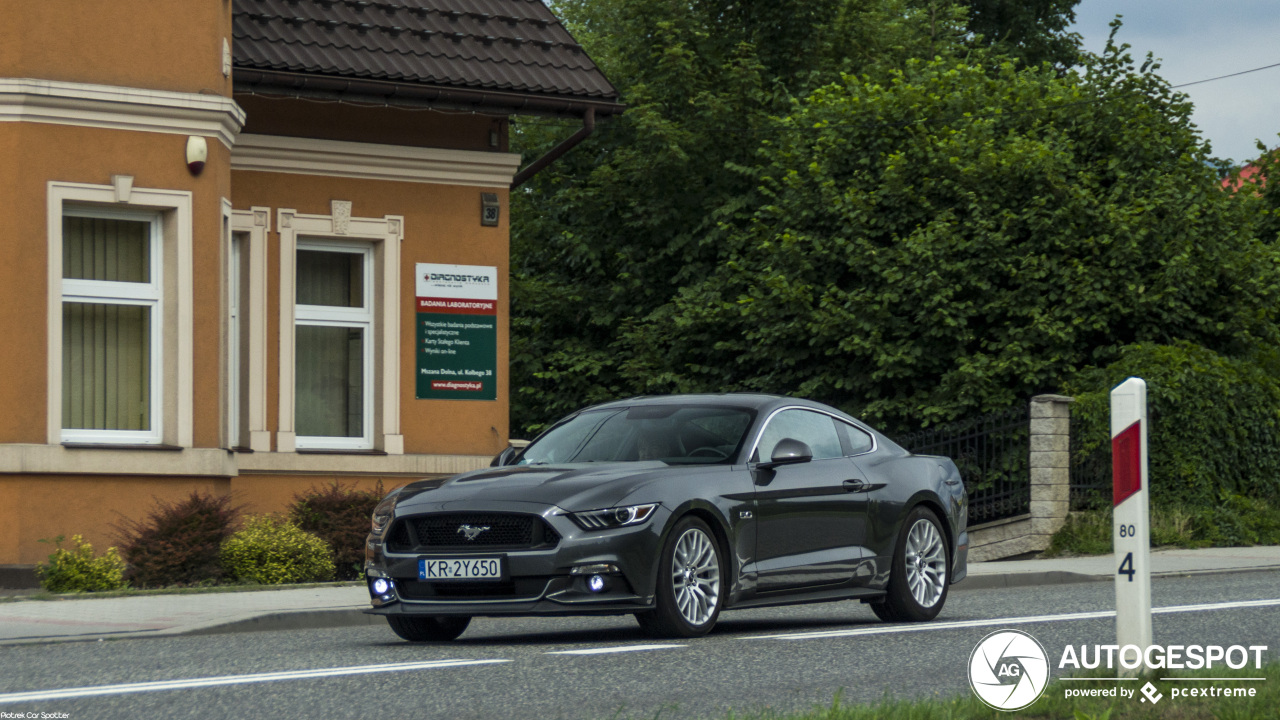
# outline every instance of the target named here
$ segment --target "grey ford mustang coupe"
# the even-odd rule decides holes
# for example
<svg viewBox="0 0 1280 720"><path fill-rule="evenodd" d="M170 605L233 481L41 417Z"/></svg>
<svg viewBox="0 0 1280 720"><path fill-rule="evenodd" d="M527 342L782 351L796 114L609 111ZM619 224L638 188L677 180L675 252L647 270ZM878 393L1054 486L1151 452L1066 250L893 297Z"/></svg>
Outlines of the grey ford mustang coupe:
<svg viewBox="0 0 1280 720"><path fill-rule="evenodd" d="M633 614L648 634L667 637L694 637L710 632L721 610L859 598L885 621L927 621L940 613L950 585L966 576L966 497L957 468L949 458L910 454L885 436L844 413L816 402L775 396L730 394L633 398L587 408L560 420L522 451L505 450L489 469L411 483L390 493L374 510L364 566L375 614L385 615L393 631L408 641L454 640L474 616Z"/></svg>

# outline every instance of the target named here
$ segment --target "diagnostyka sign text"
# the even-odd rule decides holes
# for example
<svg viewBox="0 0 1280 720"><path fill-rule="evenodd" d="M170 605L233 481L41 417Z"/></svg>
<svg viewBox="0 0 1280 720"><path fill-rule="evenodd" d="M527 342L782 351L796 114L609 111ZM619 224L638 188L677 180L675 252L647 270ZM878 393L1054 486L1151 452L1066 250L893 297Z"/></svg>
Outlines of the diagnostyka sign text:
<svg viewBox="0 0 1280 720"><path fill-rule="evenodd" d="M416 270L416 397L422 399L495 400L497 383L497 320L498 276L496 267L418 263Z"/></svg>

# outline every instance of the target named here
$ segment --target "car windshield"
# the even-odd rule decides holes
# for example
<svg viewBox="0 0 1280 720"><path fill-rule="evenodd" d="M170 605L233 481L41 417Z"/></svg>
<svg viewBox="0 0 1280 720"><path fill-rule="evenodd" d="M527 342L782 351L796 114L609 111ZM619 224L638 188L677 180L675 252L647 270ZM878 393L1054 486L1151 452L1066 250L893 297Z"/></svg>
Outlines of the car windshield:
<svg viewBox="0 0 1280 720"><path fill-rule="evenodd" d="M709 464L730 462L737 453L754 416L752 411L740 408L704 406L648 405L622 409L607 409L582 412L558 424L528 447L517 461L519 465L607 462L661 461L670 464Z"/></svg>

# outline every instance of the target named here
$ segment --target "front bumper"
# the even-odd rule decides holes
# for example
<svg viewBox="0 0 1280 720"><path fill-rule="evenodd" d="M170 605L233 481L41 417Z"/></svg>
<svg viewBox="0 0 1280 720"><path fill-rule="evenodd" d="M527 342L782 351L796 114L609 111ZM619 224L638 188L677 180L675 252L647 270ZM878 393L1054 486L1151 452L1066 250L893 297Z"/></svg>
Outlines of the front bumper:
<svg viewBox="0 0 1280 720"><path fill-rule="evenodd" d="M392 553L381 539L370 537L366 549L365 571L372 606L368 613L384 615L483 616L616 614L630 613L653 608L656 565L668 512L660 507L646 523L635 527L588 531L580 529L561 508L518 503L468 504L466 512L531 514L540 516L561 538L553 548L531 549L450 548L428 553ZM419 581L418 576L419 560L425 557L502 556L506 575L498 581ZM588 585L589 575L572 575L574 567L605 564L616 566L617 572L603 573L604 587L593 592ZM440 512L459 513L456 502L447 507L417 507L394 520ZM391 581L386 593L377 593L372 586L377 577Z"/></svg>

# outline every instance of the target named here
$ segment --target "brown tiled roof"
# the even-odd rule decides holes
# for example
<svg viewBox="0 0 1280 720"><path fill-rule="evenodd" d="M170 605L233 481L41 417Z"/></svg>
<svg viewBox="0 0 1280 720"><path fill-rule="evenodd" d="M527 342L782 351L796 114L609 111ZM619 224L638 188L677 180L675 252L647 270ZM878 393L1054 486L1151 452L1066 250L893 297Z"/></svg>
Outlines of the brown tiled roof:
<svg viewBox="0 0 1280 720"><path fill-rule="evenodd" d="M526 101L532 109L572 111L590 106L605 114L621 111L616 90L542 0L235 0L233 12L233 60L237 90L268 86L342 88L385 96L452 99L511 109Z"/></svg>

